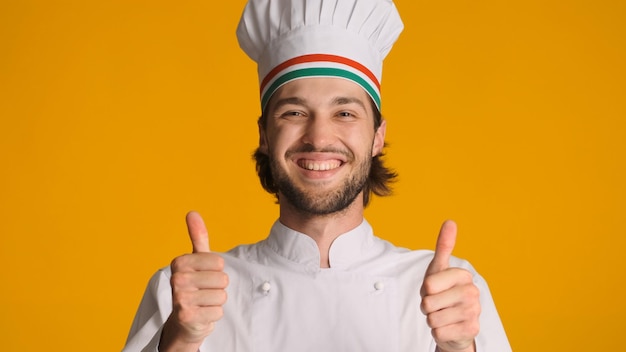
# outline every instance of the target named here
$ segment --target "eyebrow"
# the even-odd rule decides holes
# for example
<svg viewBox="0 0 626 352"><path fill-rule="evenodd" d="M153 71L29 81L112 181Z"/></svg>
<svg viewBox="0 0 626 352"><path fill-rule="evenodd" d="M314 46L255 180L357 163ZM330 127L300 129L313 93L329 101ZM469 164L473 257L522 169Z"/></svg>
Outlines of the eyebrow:
<svg viewBox="0 0 626 352"><path fill-rule="evenodd" d="M344 105L351 104L353 103L358 105L365 110L367 110L362 100L354 97L337 97L333 99L333 104L336 105Z"/></svg>
<svg viewBox="0 0 626 352"><path fill-rule="evenodd" d="M357 104L366 111L365 105L362 100L354 97L343 97L335 97L332 101L332 105L340 105ZM298 97L288 97L281 99L277 100L273 105L273 109L277 109L285 105L291 104L296 105L306 105L306 100Z"/></svg>
<svg viewBox="0 0 626 352"><path fill-rule="evenodd" d="M280 99L276 101L273 105L273 109L275 110L285 105L291 104L296 105L306 105L306 100L296 97L288 97L286 98Z"/></svg>

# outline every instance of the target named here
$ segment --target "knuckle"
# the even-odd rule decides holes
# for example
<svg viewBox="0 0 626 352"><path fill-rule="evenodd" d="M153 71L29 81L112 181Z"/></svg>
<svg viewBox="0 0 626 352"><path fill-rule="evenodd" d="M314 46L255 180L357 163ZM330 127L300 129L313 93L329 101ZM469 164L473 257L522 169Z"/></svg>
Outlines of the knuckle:
<svg viewBox="0 0 626 352"><path fill-rule="evenodd" d="M480 330L480 326L478 320L474 320L476 321L471 322L468 327L468 333L473 337L477 336Z"/></svg>
<svg viewBox="0 0 626 352"><path fill-rule="evenodd" d="M468 321L477 322L480 314L480 305L476 304L474 304L467 306L463 311L463 313L465 317Z"/></svg>
<svg viewBox="0 0 626 352"><path fill-rule="evenodd" d="M218 273L220 274L218 278L219 286L221 288L225 288L228 286L229 282L229 278L227 274L223 272Z"/></svg>
<svg viewBox="0 0 626 352"><path fill-rule="evenodd" d="M222 271L224 268L224 260L220 255L213 253L209 253L210 256L213 263L214 267L216 271Z"/></svg>
<svg viewBox="0 0 626 352"><path fill-rule="evenodd" d="M221 290L220 293L220 297L218 299L219 305L222 305L226 303L228 296L226 291L225 290Z"/></svg>
<svg viewBox="0 0 626 352"><path fill-rule="evenodd" d="M172 299L172 303L174 308L179 311L183 311L187 309L189 299L189 295L187 292L181 291L175 291L173 294Z"/></svg>
<svg viewBox="0 0 626 352"><path fill-rule="evenodd" d="M423 283L422 288L422 292L424 296L426 296L434 293L435 291L435 286L432 279L428 278L426 278Z"/></svg>
<svg viewBox="0 0 626 352"><path fill-rule="evenodd" d="M423 313L421 314L427 315L428 313L425 306L423 302L421 302L420 305L420 311Z"/></svg>
<svg viewBox="0 0 626 352"><path fill-rule="evenodd" d="M450 268L451 271L453 271L455 276L460 283L466 283L473 282L473 274L468 270L463 268L457 267L453 267L455 268Z"/></svg>
<svg viewBox="0 0 626 352"><path fill-rule="evenodd" d="M477 286L472 283L471 284L465 285L465 288L464 293L468 300L475 301L479 301L480 296L480 292Z"/></svg>
<svg viewBox="0 0 626 352"><path fill-rule="evenodd" d="M217 307L212 307L212 315L211 313L212 319L210 320L215 321L219 320L223 317L224 313L223 308L220 306L215 306Z"/></svg>
<svg viewBox="0 0 626 352"><path fill-rule="evenodd" d="M481 313L482 309L481 310L481 306L479 303L472 305L472 309L471 312L475 320L478 321L478 319Z"/></svg>
<svg viewBox="0 0 626 352"><path fill-rule="evenodd" d="M179 288L185 286L187 282L187 276L182 273L178 272L177 272L173 274L172 275L170 281L172 287L175 288Z"/></svg>
<svg viewBox="0 0 626 352"><path fill-rule="evenodd" d="M461 274L464 281L465 282L473 282L473 275L470 271L463 269L461 269Z"/></svg>
<svg viewBox="0 0 626 352"><path fill-rule="evenodd" d="M180 257L176 257L171 261L170 266L172 273L173 273L177 272L180 266Z"/></svg>
<svg viewBox="0 0 626 352"><path fill-rule="evenodd" d="M196 316L195 312L190 310L184 309L180 309L177 313L177 317L179 322L186 325L194 322L196 318Z"/></svg>
<svg viewBox="0 0 626 352"><path fill-rule="evenodd" d="M433 303L431 297L427 297L429 296L422 298L421 307L422 311L426 314L432 311L433 309Z"/></svg>
<svg viewBox="0 0 626 352"><path fill-rule="evenodd" d="M440 341L444 338L443 337L442 329L434 328L432 329L431 330L431 334L433 337L435 341Z"/></svg>
<svg viewBox="0 0 626 352"><path fill-rule="evenodd" d="M183 270L186 265L187 260L186 255L182 255L173 259L170 265L170 266L172 273L183 271Z"/></svg>
<svg viewBox="0 0 626 352"><path fill-rule="evenodd" d="M428 314L426 317L427 324L430 328L434 328L436 326L437 322L437 321L433 314Z"/></svg>

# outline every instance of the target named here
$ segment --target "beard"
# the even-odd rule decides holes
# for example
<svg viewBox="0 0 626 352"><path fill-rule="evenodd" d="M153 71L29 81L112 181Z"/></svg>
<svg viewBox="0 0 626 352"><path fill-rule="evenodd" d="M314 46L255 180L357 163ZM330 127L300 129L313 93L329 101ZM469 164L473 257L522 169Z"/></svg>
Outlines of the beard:
<svg viewBox="0 0 626 352"><path fill-rule="evenodd" d="M327 215L339 212L349 207L355 200L362 191L368 179L371 166L371 159L367 158L359 162L354 173L347 178L338 188L323 192L316 192L316 191L297 186L284 171L274 157L270 156L270 165L275 184L281 194L292 206L303 214L316 215ZM354 160L354 155L350 154L352 160Z"/></svg>

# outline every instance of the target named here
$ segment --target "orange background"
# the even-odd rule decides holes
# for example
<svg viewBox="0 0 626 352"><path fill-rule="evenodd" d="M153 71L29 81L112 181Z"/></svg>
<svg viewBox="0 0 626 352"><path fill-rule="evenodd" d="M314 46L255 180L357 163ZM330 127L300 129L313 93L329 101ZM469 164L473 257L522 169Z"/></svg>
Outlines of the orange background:
<svg viewBox="0 0 626 352"><path fill-rule="evenodd" d="M149 276L189 249L183 215L191 208L202 212L208 225L213 249L223 251L235 245L263 239L277 215L277 207L258 183L250 156L257 143L256 119L259 114L255 66L237 46L234 31L245 1L5 1L0 2L0 246L1 288L0 339L3 351L109 351L121 349ZM622 350L626 292L624 263L626 191L626 6L624 1L430 1L396 0L407 28L386 61L383 82L383 113L388 121L388 163L402 175L393 197L374 200L366 215L379 235L409 248L433 248L440 222L453 217L461 228L455 254L469 259L488 280L514 351L585 351Z"/></svg>

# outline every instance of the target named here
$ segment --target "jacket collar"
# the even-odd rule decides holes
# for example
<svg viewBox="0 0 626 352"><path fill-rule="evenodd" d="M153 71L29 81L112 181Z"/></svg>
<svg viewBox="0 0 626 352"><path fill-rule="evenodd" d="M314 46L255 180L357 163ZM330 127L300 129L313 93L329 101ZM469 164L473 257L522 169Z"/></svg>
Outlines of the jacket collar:
<svg viewBox="0 0 626 352"><path fill-rule="evenodd" d="M315 241L307 235L289 228L276 220L271 229L270 234L266 241L267 246L276 254L290 261L301 265L307 271L317 272L321 270L319 266L320 260L320 255L318 247ZM360 225L353 229L337 237L330 247L329 255L330 269L345 270L356 264L365 260L375 251L375 246L376 242L370 224L364 219Z"/></svg>

